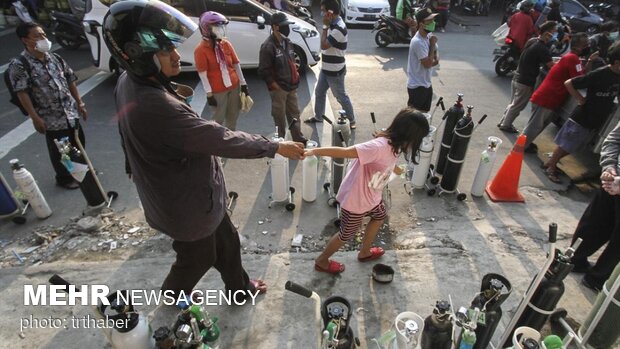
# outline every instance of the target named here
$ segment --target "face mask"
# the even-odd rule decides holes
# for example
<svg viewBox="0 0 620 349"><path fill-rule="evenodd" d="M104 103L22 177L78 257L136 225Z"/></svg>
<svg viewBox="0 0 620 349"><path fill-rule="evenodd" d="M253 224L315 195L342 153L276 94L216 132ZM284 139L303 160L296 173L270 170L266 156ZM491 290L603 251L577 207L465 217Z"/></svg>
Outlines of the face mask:
<svg viewBox="0 0 620 349"><path fill-rule="evenodd" d="M42 53L49 52L51 48L52 44L48 39L42 39L37 41L36 40L35 50L36 50Z"/></svg>
<svg viewBox="0 0 620 349"><path fill-rule="evenodd" d="M222 39L226 36L226 31L224 26L215 26L211 28L211 31L213 35L217 39L221 40Z"/></svg>
<svg viewBox="0 0 620 349"><path fill-rule="evenodd" d="M618 31L614 31L616 32L610 32L609 35L609 39L613 41L615 41L618 37Z"/></svg>
<svg viewBox="0 0 620 349"><path fill-rule="evenodd" d="M290 26L288 25L281 25L283 26L279 26L279 31L283 36L288 37L288 36L290 33Z"/></svg>
<svg viewBox="0 0 620 349"><path fill-rule="evenodd" d="M431 22L433 23L427 24L424 27L425 31L430 32L434 32L436 27L436 23L435 22Z"/></svg>

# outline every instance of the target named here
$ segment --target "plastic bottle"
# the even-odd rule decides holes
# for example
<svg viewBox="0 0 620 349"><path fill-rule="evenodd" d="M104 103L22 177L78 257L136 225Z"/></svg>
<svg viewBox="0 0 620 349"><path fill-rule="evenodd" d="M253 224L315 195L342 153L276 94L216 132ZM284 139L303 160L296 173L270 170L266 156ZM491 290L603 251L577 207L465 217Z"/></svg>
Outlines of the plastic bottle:
<svg viewBox="0 0 620 349"><path fill-rule="evenodd" d="M25 196L37 217L41 219L45 219L51 215L52 211L49 206L39 188L34 178L30 172L24 168L24 166L20 164L18 159L11 159L10 163L13 170L13 176L18 186Z"/></svg>

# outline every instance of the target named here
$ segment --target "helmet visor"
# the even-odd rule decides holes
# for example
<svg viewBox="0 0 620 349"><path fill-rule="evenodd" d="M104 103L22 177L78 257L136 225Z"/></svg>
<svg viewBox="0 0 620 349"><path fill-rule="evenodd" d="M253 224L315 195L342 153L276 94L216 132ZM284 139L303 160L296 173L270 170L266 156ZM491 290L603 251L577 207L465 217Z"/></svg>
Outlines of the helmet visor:
<svg viewBox="0 0 620 349"><path fill-rule="evenodd" d="M150 0L141 13L138 25L138 35L141 46L145 51L158 51L162 49L168 49L171 45L176 47L181 44L194 33L198 26L190 18L171 6L160 1L154 0Z"/></svg>

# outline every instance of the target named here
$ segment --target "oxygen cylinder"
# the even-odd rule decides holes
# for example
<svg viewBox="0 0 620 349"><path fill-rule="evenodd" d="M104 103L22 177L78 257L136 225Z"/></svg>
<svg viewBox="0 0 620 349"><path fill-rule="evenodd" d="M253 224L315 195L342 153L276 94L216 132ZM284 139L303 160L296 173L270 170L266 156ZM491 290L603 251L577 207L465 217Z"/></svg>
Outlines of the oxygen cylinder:
<svg viewBox="0 0 620 349"><path fill-rule="evenodd" d="M332 132L332 146L340 146L343 141L338 135L338 131L341 131L344 139L344 144L349 144L351 134L350 125L348 118L344 110L338 110L338 117L336 121L332 126L333 127Z"/></svg>
<svg viewBox="0 0 620 349"><path fill-rule="evenodd" d="M5 179L3 175L0 172L0 218L7 217L19 212L21 204L18 202L13 193Z"/></svg>
<svg viewBox="0 0 620 349"><path fill-rule="evenodd" d="M346 162L344 158L332 158L332 186L334 195L337 195L345 173ZM339 130L337 134L339 138L339 143L335 144L341 144L342 147L345 147L347 143L346 139L342 132Z"/></svg>
<svg viewBox="0 0 620 349"><path fill-rule="evenodd" d="M317 196L317 188L318 166L318 158L313 155L305 158L302 163L302 198L304 201L311 202L315 201ZM318 147L318 143L314 141L307 141L306 148L310 149Z"/></svg>
<svg viewBox="0 0 620 349"><path fill-rule="evenodd" d="M434 140L436 129L437 128L433 126L429 126L429 134L425 137L424 137L418 153L416 156L417 165L413 164L413 173L411 179L411 183L413 188L417 189L424 188L428 175L431 159L432 153L434 149Z"/></svg>
<svg viewBox="0 0 620 349"><path fill-rule="evenodd" d="M579 335L583 337L586 333L591 325L594 318L601 309L601 306L606 297L613 297L592 333L587 343L591 346L597 348L611 348L618 338L620 334L618 325L620 322L620 287L616 290L615 295L611 296L609 294L612 290L613 285L620 282L620 262L616 266L610 277L605 283L601 292L599 292L594 305L583 324L579 330Z"/></svg>
<svg viewBox="0 0 620 349"><path fill-rule="evenodd" d="M106 297L110 303L109 309L115 310L116 314L110 314L106 313L108 306L99 301L97 308L97 315L112 325L102 328L107 338L115 349L123 349L127 348L138 349L151 349L155 347L155 343L150 326L146 317L140 315L134 308L132 304L125 304L123 297L119 297L119 293L124 294L125 298L129 299L130 293L124 290L123 291L113 292Z"/></svg>
<svg viewBox="0 0 620 349"><path fill-rule="evenodd" d="M539 332L531 328L523 326L516 329L513 335L512 339L513 349L536 349L540 348L540 343L541 336Z"/></svg>
<svg viewBox="0 0 620 349"><path fill-rule="evenodd" d="M471 306L473 308L479 308L484 314L484 323L478 323L475 331L477 339L474 348L477 349L486 349L490 342L502 316L501 304L508 298L512 290L510 282L506 278L499 274L489 273L484 276L482 280L480 292L473 300Z"/></svg>
<svg viewBox="0 0 620 349"><path fill-rule="evenodd" d="M538 331L542 329L543 326L559 301L565 290L563 281L573 268L573 264L570 263L570 256L563 253L559 250L554 250L556 251L554 259L550 267L545 273L544 279L540 283L527 306L512 329L506 329L512 332L519 327L526 326ZM505 348L511 344L507 339L503 346Z"/></svg>
<svg viewBox="0 0 620 349"><path fill-rule="evenodd" d="M20 164L18 159L11 159L10 163L13 170L13 176L15 181L25 196L37 217L41 219L45 219L51 215L52 211L49 206L39 188L31 173L28 171Z"/></svg>
<svg viewBox="0 0 620 349"><path fill-rule="evenodd" d="M437 162L435 168L436 173L443 174L446 163L446 158L450 149L452 141L454 127L459 119L462 118L465 112L462 104L463 98L463 93L457 93L457 100L453 106L447 110L443 117L445 121L441 143L440 151L437 158Z"/></svg>
<svg viewBox="0 0 620 349"><path fill-rule="evenodd" d="M79 187L89 207L98 207L104 205L107 199L106 195L104 196L95 179L93 174L88 167L87 162L80 150L72 145L68 137L62 137L64 138L54 140L55 143L61 155L61 162L74 179L79 183Z"/></svg>
<svg viewBox="0 0 620 349"><path fill-rule="evenodd" d="M398 349L415 349L420 348L420 337L424 329L424 319L414 312L403 312L396 316L394 324L396 331L396 341Z"/></svg>
<svg viewBox="0 0 620 349"><path fill-rule="evenodd" d="M274 158L270 161L270 167L272 190L271 199L276 202L280 202L288 200L290 183L289 174L289 163L287 158L279 154L275 154ZM276 134L272 139L277 142L282 142L284 139L277 137L277 131Z"/></svg>
<svg viewBox="0 0 620 349"><path fill-rule="evenodd" d="M491 135L488 139L488 144L486 149L481 154L480 162L471 188L471 195L477 197L482 197L487 183L495 162L498 147L503 141L499 138Z"/></svg>
<svg viewBox="0 0 620 349"><path fill-rule="evenodd" d="M452 345L452 332L453 326L450 317L450 305L448 301L442 300L436 302L436 306L433 310L432 314L427 317L424 321L424 328L421 337L421 349L450 349Z"/></svg>
<svg viewBox="0 0 620 349"><path fill-rule="evenodd" d="M440 187L443 192L451 193L455 191L458 183L463 163L464 163L468 145L474 128L474 123L471 116L472 106L468 106L468 112L457 123L454 129L452 140L446 160L444 171L444 175L441 180Z"/></svg>

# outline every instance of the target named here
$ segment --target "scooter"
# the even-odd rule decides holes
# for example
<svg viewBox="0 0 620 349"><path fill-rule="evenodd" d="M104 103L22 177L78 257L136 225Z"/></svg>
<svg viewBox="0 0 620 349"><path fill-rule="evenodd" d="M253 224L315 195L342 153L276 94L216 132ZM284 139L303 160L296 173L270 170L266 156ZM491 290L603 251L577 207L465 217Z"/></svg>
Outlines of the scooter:
<svg viewBox="0 0 620 349"><path fill-rule="evenodd" d="M375 38L375 43L380 47L385 47L391 44L409 44L411 40L410 29L409 25L403 21L399 20L394 17L384 15L380 15L380 19L375 22L374 27L371 33L376 31Z"/></svg>
<svg viewBox="0 0 620 349"><path fill-rule="evenodd" d="M489 14L490 1L486 0L467 0L463 1L461 10L463 14L468 15L476 16L481 15L488 16Z"/></svg>
<svg viewBox="0 0 620 349"><path fill-rule="evenodd" d="M493 51L495 66L495 71L498 76L505 76L512 72L516 70L518 63L520 54L520 50L516 46L512 38L506 37L503 44L500 48Z"/></svg>
<svg viewBox="0 0 620 349"><path fill-rule="evenodd" d="M56 39L56 40L62 47L73 50L77 50L81 45L87 43L87 39L80 19L72 13L67 13L55 11L51 11L50 15L52 22L52 33Z"/></svg>

